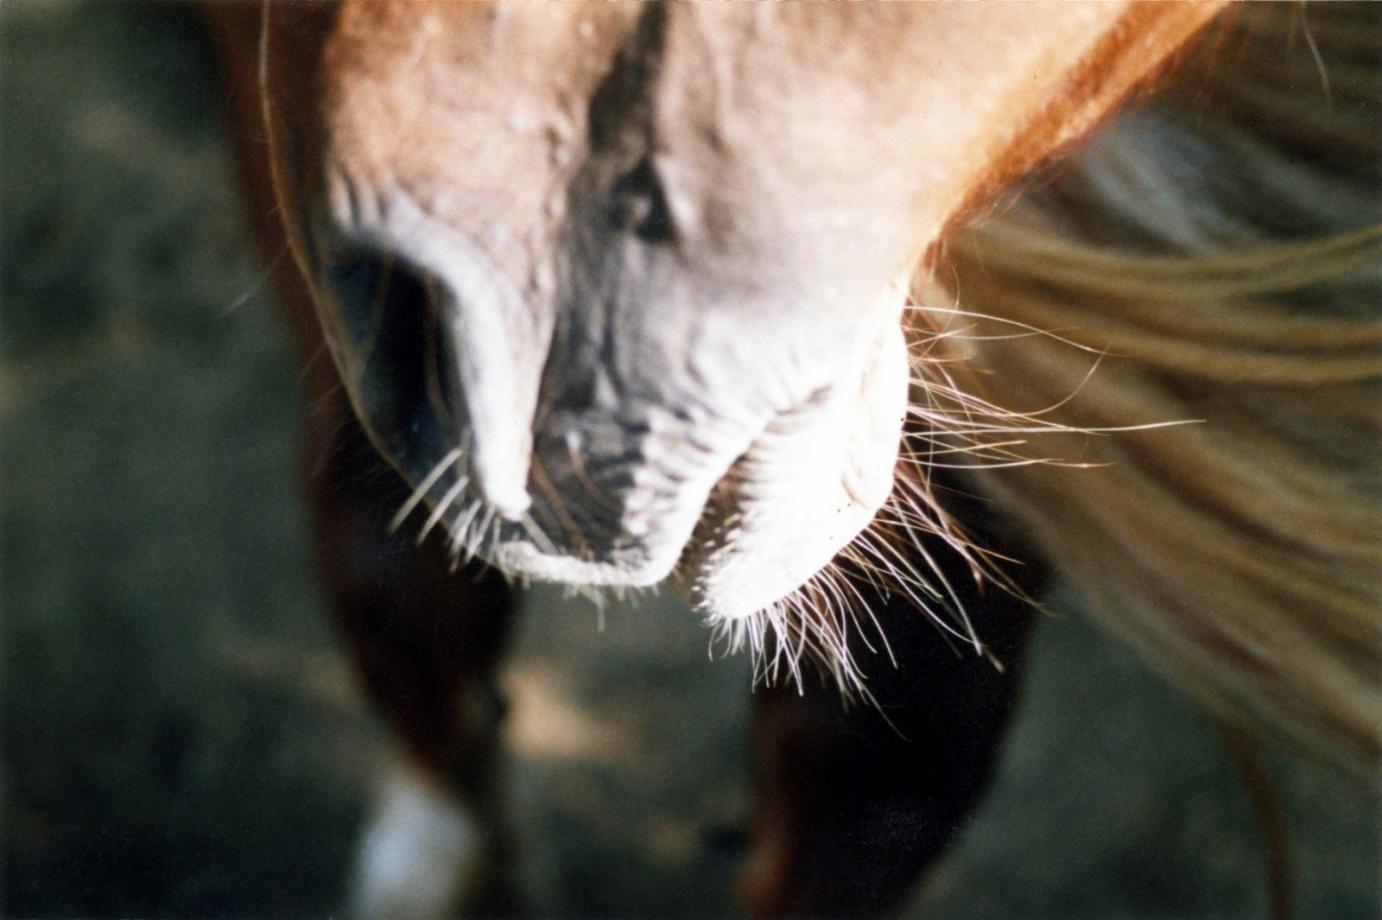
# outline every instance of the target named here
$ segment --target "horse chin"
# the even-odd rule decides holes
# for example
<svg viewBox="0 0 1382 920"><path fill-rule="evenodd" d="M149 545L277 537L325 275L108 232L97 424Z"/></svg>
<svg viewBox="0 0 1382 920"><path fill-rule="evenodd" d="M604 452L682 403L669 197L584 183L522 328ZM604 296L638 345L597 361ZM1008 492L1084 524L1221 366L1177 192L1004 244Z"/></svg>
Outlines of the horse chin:
<svg viewBox="0 0 1382 920"><path fill-rule="evenodd" d="M804 586L868 526L891 493L906 405L909 371L906 347L900 329L893 327L877 339L858 387L836 388L799 417L787 418L772 426L715 490L673 577L695 607L712 623L741 620L772 606Z"/></svg>

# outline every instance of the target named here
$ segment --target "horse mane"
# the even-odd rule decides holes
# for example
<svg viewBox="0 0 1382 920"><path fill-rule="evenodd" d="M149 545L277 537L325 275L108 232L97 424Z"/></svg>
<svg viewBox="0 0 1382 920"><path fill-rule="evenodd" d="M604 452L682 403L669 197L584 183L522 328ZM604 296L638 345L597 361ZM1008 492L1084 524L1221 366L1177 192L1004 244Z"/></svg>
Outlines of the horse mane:
<svg viewBox="0 0 1382 920"><path fill-rule="evenodd" d="M1110 122L1073 163L1029 186L989 216L948 235L938 269L914 285L916 313L926 332L962 354L964 365L936 362L945 378L1014 418L1027 418L1025 457L1058 463L975 463L974 486L1016 514L1030 538L1104 619L1223 718L1273 727L1340 764L1370 773L1382 757L1382 443L1382 319L1382 50L1382 5L1244 5L1224 33L1205 38L1178 63L1175 82ZM1188 423L1115 433L1110 429L1172 421Z"/></svg>

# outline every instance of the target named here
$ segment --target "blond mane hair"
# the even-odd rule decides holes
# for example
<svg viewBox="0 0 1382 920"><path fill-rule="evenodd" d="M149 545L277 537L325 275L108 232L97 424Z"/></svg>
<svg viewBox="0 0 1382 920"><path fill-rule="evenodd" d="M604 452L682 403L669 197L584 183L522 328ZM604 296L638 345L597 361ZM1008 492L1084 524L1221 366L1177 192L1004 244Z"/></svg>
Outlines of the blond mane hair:
<svg viewBox="0 0 1382 920"><path fill-rule="evenodd" d="M1382 303L1382 5L1249 5L1185 56L1167 90L1118 117L1075 161L985 219L950 236L935 280L916 286L921 320L967 358L962 384L991 404L1052 426L1022 448L1047 463L998 464L974 472L977 488L1019 516L1032 540L1110 624L1223 717L1272 725L1337 762L1372 774L1382 753L1382 400ZM1177 420L1196 423L1104 434L1095 431Z"/></svg>

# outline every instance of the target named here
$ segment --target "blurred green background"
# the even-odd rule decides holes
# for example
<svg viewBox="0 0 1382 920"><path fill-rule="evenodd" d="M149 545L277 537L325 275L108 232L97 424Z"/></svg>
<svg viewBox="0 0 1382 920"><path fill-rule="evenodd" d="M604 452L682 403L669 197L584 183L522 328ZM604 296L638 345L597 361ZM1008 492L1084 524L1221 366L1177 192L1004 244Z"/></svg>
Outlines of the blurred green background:
<svg viewBox="0 0 1382 920"><path fill-rule="evenodd" d="M0 7L0 696L1 701L0 912L7 916L307 916L339 911L354 844L389 746L355 693L349 669L317 609L293 478L297 380L244 232L218 121L221 98L194 9L187 5L6 0ZM707 659L708 634L673 597L611 610L602 632L591 609L547 591L532 597L506 682L513 698L514 787L539 904L556 916L716 916L734 912L727 895L746 809L747 664ZM914 912L939 917L1263 917L1262 853L1243 791L1215 736L1194 709L1123 650L1075 618L1042 623L1021 711L996 786L957 849L934 873ZM1271 758L1293 828L1301 917L1370 918L1380 915L1377 794L1282 752Z"/></svg>

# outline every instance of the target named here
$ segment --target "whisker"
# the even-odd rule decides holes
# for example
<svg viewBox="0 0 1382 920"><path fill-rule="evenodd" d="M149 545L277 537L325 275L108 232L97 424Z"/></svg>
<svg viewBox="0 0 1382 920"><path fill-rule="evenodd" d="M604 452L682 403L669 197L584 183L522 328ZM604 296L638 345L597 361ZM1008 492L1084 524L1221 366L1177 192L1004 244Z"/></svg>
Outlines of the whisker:
<svg viewBox="0 0 1382 920"><path fill-rule="evenodd" d="M454 448L438 461L432 470L421 482L391 520L387 532L391 535L397 531L406 519L445 472L461 458L463 453L460 448Z"/></svg>
<svg viewBox="0 0 1382 920"><path fill-rule="evenodd" d="M416 545L421 545L431 531L443 517L452 503L460 496L469 483L469 477L461 476L443 496L427 519L415 541Z"/></svg>

